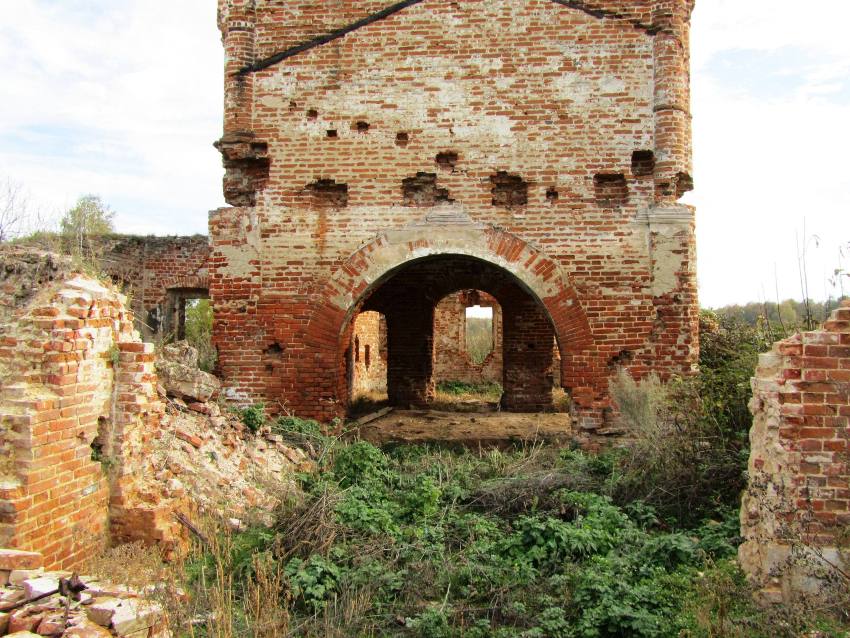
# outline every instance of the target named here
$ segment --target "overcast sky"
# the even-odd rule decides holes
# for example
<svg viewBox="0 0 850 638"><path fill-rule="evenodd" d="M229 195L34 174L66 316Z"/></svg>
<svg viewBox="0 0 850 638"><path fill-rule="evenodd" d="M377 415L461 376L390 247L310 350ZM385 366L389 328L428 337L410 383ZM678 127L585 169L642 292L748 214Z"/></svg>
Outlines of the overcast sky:
<svg viewBox="0 0 850 638"><path fill-rule="evenodd" d="M50 216L70 207L82 193L98 193L117 211L117 227L120 232L166 234L206 233L208 210L222 205L220 157L211 144L221 134L222 52L215 22L216 0L1 0L0 5L0 59L4 60L0 93L0 180L9 178L23 185L33 206ZM850 265L850 253L841 262L840 248L850 243L850 44L845 31L850 18L850 4L845 0L821 0L814 9L790 0L698 0L693 19L693 98L696 189L686 200L697 207L700 294L703 306L774 298L777 279L780 297L800 297L796 244L807 245L811 294L819 298L839 292L826 282L836 267Z"/></svg>

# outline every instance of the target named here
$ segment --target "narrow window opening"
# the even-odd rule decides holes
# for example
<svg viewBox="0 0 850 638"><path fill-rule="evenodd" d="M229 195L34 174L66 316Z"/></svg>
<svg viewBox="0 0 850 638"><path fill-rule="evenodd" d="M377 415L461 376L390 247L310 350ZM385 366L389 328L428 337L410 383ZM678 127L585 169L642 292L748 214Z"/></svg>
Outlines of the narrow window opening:
<svg viewBox="0 0 850 638"><path fill-rule="evenodd" d="M494 346L494 333L493 308L476 305L465 308L465 339L466 351L472 361L478 365L484 362L493 350Z"/></svg>

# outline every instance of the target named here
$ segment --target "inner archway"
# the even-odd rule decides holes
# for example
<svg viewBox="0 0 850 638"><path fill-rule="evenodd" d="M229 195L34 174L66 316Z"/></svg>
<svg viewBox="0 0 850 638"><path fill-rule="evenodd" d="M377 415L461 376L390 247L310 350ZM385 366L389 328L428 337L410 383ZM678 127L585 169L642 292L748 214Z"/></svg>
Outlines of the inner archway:
<svg viewBox="0 0 850 638"><path fill-rule="evenodd" d="M464 304L477 299L479 308L487 304L499 309L502 398L501 410L520 412L539 412L552 410L553 360L552 344L556 333L544 305L511 273L501 267L478 258L462 255L434 255L408 262L388 273L365 293L353 312L342 341L347 351L346 369L362 365L363 350L356 354L351 346L363 348L355 327L370 313L380 313L386 321L386 383L388 404L402 407L426 407L433 402L440 367L439 340L435 340L435 323L439 303L450 295L465 295ZM346 396L352 396L350 384Z"/></svg>

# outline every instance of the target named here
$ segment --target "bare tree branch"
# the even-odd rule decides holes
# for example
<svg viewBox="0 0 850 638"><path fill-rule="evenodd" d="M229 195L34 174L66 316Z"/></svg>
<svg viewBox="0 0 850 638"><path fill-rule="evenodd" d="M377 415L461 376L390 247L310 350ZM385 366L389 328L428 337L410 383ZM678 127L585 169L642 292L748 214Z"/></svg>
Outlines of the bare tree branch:
<svg viewBox="0 0 850 638"><path fill-rule="evenodd" d="M26 199L22 193L20 185L9 178L0 187L0 243L8 241L19 235L22 229L22 224L25 218L28 205Z"/></svg>

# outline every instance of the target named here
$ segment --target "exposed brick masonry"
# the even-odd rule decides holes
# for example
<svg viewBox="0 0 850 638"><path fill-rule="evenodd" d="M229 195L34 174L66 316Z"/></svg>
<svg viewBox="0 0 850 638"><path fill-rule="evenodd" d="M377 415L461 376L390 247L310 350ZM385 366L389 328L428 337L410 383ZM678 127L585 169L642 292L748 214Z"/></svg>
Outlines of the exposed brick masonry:
<svg viewBox="0 0 850 638"><path fill-rule="evenodd" d="M515 395L515 409L540 407L546 377L544 355L526 357L540 330L556 334L561 357L560 383L570 392L579 422L589 433L603 422L610 374L624 360L633 375L689 373L697 359L697 313L693 212L676 201L691 184L688 48L690 0L601 1L482 0L454 3L426 0L350 31L342 37L255 68L251 65L387 8L389 1L349 0L332 4L275 0L219 0L219 22L227 55L224 123L225 193L232 206L211 213L210 289L216 312L214 334L229 395L242 401L260 400L324 420L344 413L350 392L348 372L353 320L385 286L420 259L467 255L509 273L529 297L502 302L504 325L531 339L512 353L505 343L505 378L527 386ZM411 291L383 305L388 324L388 367L390 400L428 400L434 384L433 363L423 354L434 349L433 315L438 299L414 294L422 285L413 281ZM346 185L346 196L326 206L309 184ZM274 343L281 352L271 371L262 354ZM463 288L458 272L448 274L453 293ZM401 339L392 324L398 325L418 334ZM254 163L233 167L235 156Z"/></svg>
<svg viewBox="0 0 850 638"><path fill-rule="evenodd" d="M739 551L740 563L769 599L778 602L805 592L823 594L826 581L816 576L829 572L830 563L846 570L848 561L846 533L850 526L850 302L845 302L820 329L796 335L774 345L772 351L762 355L752 384L754 393L751 405L755 420L750 435L749 485L744 497L741 515L742 536L746 539Z"/></svg>

